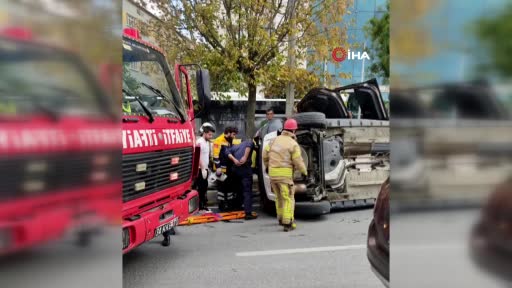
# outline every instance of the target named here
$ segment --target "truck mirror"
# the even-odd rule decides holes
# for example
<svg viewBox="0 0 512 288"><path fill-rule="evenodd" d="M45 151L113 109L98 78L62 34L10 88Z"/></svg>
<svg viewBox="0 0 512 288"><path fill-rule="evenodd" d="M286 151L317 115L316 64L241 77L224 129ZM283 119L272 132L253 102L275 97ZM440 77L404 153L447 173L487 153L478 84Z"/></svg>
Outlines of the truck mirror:
<svg viewBox="0 0 512 288"><path fill-rule="evenodd" d="M197 92L198 98L197 105L194 105L195 119L203 113L207 112L210 106L211 99L212 97L210 89L210 82L209 71L205 69L200 69L196 71L196 78Z"/></svg>

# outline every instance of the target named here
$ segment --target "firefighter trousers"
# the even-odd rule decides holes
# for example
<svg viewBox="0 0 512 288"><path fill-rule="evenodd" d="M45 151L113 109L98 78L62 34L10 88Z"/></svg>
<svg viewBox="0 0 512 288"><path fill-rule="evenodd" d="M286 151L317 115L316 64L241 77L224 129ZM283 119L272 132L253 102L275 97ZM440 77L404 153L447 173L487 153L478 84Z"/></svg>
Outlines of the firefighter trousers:
<svg viewBox="0 0 512 288"><path fill-rule="evenodd" d="M285 225L291 225L294 221L294 212L295 204L294 193L295 193L293 184L288 183L290 182L274 181L271 180L271 185L273 193L276 195L275 203L276 205L277 218Z"/></svg>

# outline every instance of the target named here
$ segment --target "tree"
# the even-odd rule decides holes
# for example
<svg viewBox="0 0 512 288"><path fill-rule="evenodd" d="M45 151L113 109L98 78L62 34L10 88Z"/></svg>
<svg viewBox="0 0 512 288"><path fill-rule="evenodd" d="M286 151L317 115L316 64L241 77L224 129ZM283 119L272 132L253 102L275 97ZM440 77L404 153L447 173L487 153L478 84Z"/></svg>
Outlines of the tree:
<svg viewBox="0 0 512 288"><path fill-rule="evenodd" d="M416 72L414 69L418 63L435 54L438 43L434 44L432 28L428 21L425 18L444 2L437 0L417 0L413 1L407 0L392 0L390 9L393 14L390 20L390 36L394 46L390 50L390 58L392 58L394 67L393 72L390 76L390 80L393 84L393 87L406 86L420 79L423 81L434 76L430 74Z"/></svg>
<svg viewBox="0 0 512 288"><path fill-rule="evenodd" d="M509 3L506 7L492 17L484 17L477 20L473 28L474 33L480 41L480 43L488 53L485 54L490 55L490 63L487 65L484 64L480 67L488 71L493 71L503 77L508 78L512 76L512 59L510 56L510 52L512 48L512 42L508 40L512 32L512 4Z"/></svg>
<svg viewBox="0 0 512 288"><path fill-rule="evenodd" d="M296 55L297 62L327 59L334 47L346 45L346 27L336 23L342 23L343 18L352 0L299 0L295 1L277 0L214 0L210 1L190 0L142 0L144 6L156 11L161 21L153 21L148 29L159 35L158 40L161 47L169 53L169 58L182 62L198 63L211 70L212 80L212 87L232 88L248 95L247 121L246 134L251 136L254 132L254 119L257 85L268 83L276 77L285 62L287 48L286 44L293 28L297 46ZM293 9L295 19L290 22L290 13ZM307 54L306 51L315 51Z"/></svg>
<svg viewBox="0 0 512 288"><path fill-rule="evenodd" d="M379 18L373 18L365 25L364 29L367 35L371 40L371 49L374 53L374 61L369 68L370 68L370 72L383 77L388 81L390 73L389 64L390 53L389 44L390 33L389 26L389 12L390 4L389 0L388 0L386 4L386 8L385 12L383 16Z"/></svg>
<svg viewBox="0 0 512 288"><path fill-rule="evenodd" d="M286 90L286 85L289 81L293 81L295 88L295 92L296 98L301 98L311 89L320 85L320 80L317 75L313 72L305 69L296 69L293 78L288 67L283 67L280 72L276 75L277 77L271 80L265 87L263 91L267 98L275 98L282 99L286 98L285 92Z"/></svg>

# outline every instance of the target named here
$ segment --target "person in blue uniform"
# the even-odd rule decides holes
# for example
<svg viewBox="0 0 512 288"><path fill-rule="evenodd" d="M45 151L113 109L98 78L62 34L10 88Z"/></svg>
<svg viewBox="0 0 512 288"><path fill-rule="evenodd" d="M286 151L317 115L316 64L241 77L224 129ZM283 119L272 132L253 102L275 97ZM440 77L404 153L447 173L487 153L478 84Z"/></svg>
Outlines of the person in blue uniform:
<svg viewBox="0 0 512 288"><path fill-rule="evenodd" d="M225 154L233 164L232 167L232 176L236 178L235 183L240 183L243 193L243 202L246 220L251 220L257 218L252 212L252 193L253 177L251 154L254 148L254 144L252 140L247 140L238 145L234 145L225 150Z"/></svg>

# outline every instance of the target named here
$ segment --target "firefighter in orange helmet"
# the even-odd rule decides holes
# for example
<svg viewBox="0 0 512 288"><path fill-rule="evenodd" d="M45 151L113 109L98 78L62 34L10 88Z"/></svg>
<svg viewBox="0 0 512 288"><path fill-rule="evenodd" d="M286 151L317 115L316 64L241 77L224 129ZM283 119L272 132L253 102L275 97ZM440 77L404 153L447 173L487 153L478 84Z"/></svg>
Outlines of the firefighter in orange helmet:
<svg viewBox="0 0 512 288"><path fill-rule="evenodd" d="M298 128L296 120L292 119L288 119L284 124L282 133L272 141L264 147L262 155L264 164L268 169L268 174L270 178L272 190L276 197L275 201L276 205L277 216L280 224L284 226L284 231L289 231L295 229L296 225L294 219L294 207L295 205L293 176L294 170L299 170L302 174L307 176L307 171L301 153L300 147L296 141L295 132Z"/></svg>

